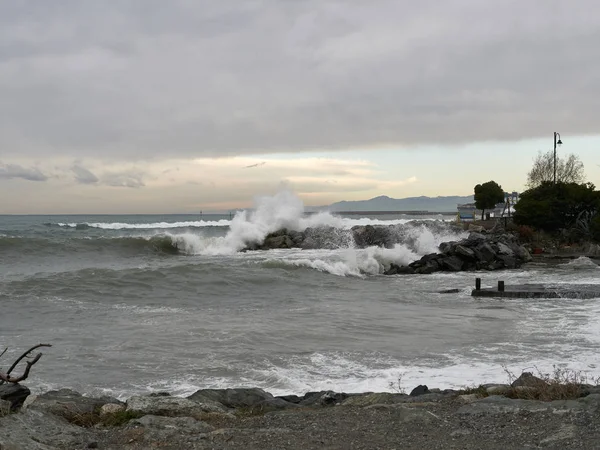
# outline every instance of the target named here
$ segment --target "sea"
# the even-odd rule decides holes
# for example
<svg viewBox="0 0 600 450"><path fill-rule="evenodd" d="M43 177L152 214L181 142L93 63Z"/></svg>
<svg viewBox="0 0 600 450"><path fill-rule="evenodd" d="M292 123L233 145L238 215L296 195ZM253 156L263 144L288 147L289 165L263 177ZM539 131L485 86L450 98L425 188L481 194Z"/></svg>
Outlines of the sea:
<svg viewBox="0 0 600 450"><path fill-rule="evenodd" d="M512 299L472 298L475 277L481 277L483 285L526 283L600 283L600 268L586 257L562 264L532 264L514 271L387 276L382 273L390 263L406 264L436 250L439 243L467 236L450 223L454 217L435 215L308 213L292 193L259 198L252 209L224 215L88 215L0 216L0 347L9 349L0 359L0 368L6 369L21 352L38 343L51 343L24 383L35 392L67 387L89 395L108 394L121 398L157 391L186 396L201 388L259 387L276 395L321 391L354 392L407 391L420 384L441 388L459 388L481 383L508 382L509 372L517 374L524 370L550 374L556 367L580 371L591 378L600 376L600 299ZM268 233L284 227L297 230L334 226L339 234L349 236L326 248L311 250L244 251L247 242L262 240ZM350 232L352 226L389 225L404 238L395 248L355 248Z"/></svg>

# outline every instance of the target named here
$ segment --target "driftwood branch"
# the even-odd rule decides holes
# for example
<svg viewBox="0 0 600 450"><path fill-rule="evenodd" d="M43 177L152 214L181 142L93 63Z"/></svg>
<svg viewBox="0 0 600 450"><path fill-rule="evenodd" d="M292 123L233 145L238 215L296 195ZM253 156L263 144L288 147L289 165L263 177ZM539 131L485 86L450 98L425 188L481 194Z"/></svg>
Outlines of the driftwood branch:
<svg viewBox="0 0 600 450"><path fill-rule="evenodd" d="M3 353L0 353L0 357L1 357L5 354L8 349L8 347L6 348L1 352Z"/></svg>
<svg viewBox="0 0 600 450"><path fill-rule="evenodd" d="M42 355L42 353L37 353L30 361L26 361L26 368L21 376L11 377L10 375L12 372L23 359L32 357L31 353L38 348L43 347L51 347L51 344L44 344L40 343L32 347L22 354L12 365L6 373L0 372L0 384L6 382L13 383L17 383L26 379L29 375L31 368L34 364L38 362ZM5 349L0 356L2 356L6 351Z"/></svg>

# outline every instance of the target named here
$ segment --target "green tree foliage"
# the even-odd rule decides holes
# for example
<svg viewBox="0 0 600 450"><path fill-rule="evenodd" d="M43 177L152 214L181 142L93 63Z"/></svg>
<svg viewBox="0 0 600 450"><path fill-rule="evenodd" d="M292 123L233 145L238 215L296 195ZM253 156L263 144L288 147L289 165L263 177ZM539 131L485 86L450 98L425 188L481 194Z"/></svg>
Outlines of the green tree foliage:
<svg viewBox="0 0 600 450"><path fill-rule="evenodd" d="M496 204L500 203L504 201L504 192L501 186L494 181L489 181L485 183L476 185L474 189L475 208L482 210L482 221L483 219L485 210L494 208Z"/></svg>
<svg viewBox="0 0 600 450"><path fill-rule="evenodd" d="M519 200L515 207L514 222L520 225L526 225L550 232L577 226L580 221L584 219L589 222L589 231L594 234L595 227L600 227L600 223L598 219L600 210L600 192L595 190L595 186L591 183L560 183L544 182L537 187L530 189L522 193Z"/></svg>

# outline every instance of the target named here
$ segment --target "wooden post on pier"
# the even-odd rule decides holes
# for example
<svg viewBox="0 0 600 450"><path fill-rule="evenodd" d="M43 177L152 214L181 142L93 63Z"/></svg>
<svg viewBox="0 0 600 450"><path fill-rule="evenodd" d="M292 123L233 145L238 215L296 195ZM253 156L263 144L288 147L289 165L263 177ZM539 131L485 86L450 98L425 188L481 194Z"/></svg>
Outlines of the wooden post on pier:
<svg viewBox="0 0 600 450"><path fill-rule="evenodd" d="M476 290L481 290L481 278L476 278L475 287Z"/></svg>
<svg viewBox="0 0 600 450"><path fill-rule="evenodd" d="M498 281L498 292L504 292L505 288L504 281Z"/></svg>

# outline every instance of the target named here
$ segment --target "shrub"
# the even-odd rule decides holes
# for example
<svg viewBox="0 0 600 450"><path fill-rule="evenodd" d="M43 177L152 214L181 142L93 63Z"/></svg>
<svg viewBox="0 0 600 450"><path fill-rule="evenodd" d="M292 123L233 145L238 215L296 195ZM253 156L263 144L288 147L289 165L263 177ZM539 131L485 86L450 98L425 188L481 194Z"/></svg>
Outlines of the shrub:
<svg viewBox="0 0 600 450"><path fill-rule="evenodd" d="M509 398L546 401L577 399L585 395L585 385L589 383L598 384L599 379L590 379L583 372L570 369L553 366L553 373L544 373L536 369L537 373L536 377L541 381L526 389L512 388L504 395ZM511 385L518 378L505 367L504 369L508 376L508 380Z"/></svg>

